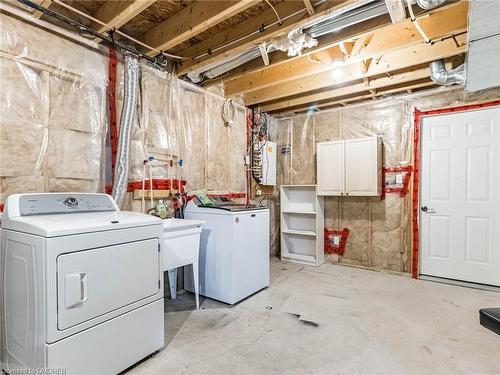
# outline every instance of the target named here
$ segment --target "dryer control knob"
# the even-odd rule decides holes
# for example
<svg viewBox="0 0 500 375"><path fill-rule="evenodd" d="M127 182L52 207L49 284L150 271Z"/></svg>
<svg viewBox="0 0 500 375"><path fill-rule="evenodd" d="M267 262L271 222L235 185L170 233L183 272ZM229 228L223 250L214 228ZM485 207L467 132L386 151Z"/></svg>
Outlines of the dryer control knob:
<svg viewBox="0 0 500 375"><path fill-rule="evenodd" d="M67 206L71 208L74 208L78 206L78 200L76 198L72 197L69 197L65 199L63 203Z"/></svg>

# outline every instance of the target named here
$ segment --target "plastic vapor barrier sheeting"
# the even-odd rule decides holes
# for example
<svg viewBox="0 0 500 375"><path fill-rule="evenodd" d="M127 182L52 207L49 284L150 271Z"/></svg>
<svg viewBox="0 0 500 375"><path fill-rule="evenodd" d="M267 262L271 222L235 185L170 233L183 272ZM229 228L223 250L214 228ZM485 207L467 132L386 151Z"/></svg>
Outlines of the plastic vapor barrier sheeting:
<svg viewBox="0 0 500 375"><path fill-rule="evenodd" d="M102 140L106 127L106 56L98 51L78 47L78 53L67 53L76 49L74 43L66 39L55 37L33 26L1 13L2 37L0 41L0 74L2 78L0 108L0 201L4 201L9 194L17 192L76 190L81 191L95 191L101 188L101 164L103 148Z"/></svg>
<svg viewBox="0 0 500 375"><path fill-rule="evenodd" d="M0 72L2 79L0 102L0 203L11 193L55 191L102 191L111 184L110 143L106 144L108 124L107 88L108 76L108 50L81 38L81 43L3 13L0 17L3 32L0 41ZM221 114L223 99L221 88L215 87L209 91L181 81L174 76L140 63L138 97L130 139L129 182L143 180L143 160L153 157L159 162L152 170L154 179L186 179L188 192L200 190L221 193L245 191L244 159L246 143L246 123L245 108L236 103L236 117L232 127L225 127ZM116 118L119 127L123 102L124 86L123 55L118 51L116 79ZM133 193L128 193L122 208L140 210L140 200L132 200Z"/></svg>
<svg viewBox="0 0 500 375"><path fill-rule="evenodd" d="M314 113L277 117L272 120L270 133L278 140L278 175L281 184L316 184L316 143L335 140L359 138L378 135L384 139L384 167L395 167L412 165L413 137L413 113L416 106L421 110L461 105L465 103L500 97L500 90L492 90L473 94L464 92L461 87L430 93L389 98L385 100ZM410 271L411 208L410 193L401 198L399 194L387 193L384 199L377 197L325 197L325 228L340 230L347 227L350 231L345 252L341 260L344 263L374 267L406 272ZM336 255L328 257L332 260L337 259Z"/></svg>

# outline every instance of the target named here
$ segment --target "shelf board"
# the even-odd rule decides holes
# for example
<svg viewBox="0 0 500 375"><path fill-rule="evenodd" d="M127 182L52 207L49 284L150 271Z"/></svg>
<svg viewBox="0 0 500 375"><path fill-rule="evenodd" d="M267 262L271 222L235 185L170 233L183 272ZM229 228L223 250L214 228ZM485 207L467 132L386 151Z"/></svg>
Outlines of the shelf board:
<svg viewBox="0 0 500 375"><path fill-rule="evenodd" d="M298 235L299 235L316 237L316 233L314 231L300 230L296 230L288 229L290 230L285 230L281 231L285 234Z"/></svg>
<svg viewBox="0 0 500 375"><path fill-rule="evenodd" d="M291 210L283 210L280 212L287 214L303 214L312 215L316 215L316 212L314 211L309 211Z"/></svg>
<svg viewBox="0 0 500 375"><path fill-rule="evenodd" d="M297 189L301 189L306 188L316 189L316 185L281 185L281 187L285 188L289 188L293 189L293 188Z"/></svg>
<svg viewBox="0 0 500 375"><path fill-rule="evenodd" d="M297 261L306 263L311 264L315 264L317 263L317 259L313 256L309 255L298 254L292 253L287 253L282 255L282 258Z"/></svg>

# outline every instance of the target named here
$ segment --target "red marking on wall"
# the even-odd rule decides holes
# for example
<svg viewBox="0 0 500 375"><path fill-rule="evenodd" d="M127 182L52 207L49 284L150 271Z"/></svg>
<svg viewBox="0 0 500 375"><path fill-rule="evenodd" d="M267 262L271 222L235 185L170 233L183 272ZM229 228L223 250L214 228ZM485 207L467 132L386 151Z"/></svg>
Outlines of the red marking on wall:
<svg viewBox="0 0 500 375"><path fill-rule="evenodd" d="M186 182L186 180L170 179L152 179L152 190L177 190L184 193ZM134 182L129 182L127 188L127 193L135 190L142 190L143 181L132 181ZM151 190L150 185L150 180L145 180L145 190Z"/></svg>
<svg viewBox="0 0 500 375"><path fill-rule="evenodd" d="M383 167L384 193L398 193L402 197L406 196L409 191L409 185L411 178L411 174L413 170L412 166L401 166L397 167ZM403 180L401 186L397 186L393 187L385 185L386 183L386 174L393 173L397 174L402 173L404 174Z"/></svg>
<svg viewBox="0 0 500 375"><path fill-rule="evenodd" d="M349 229L345 228L341 230L334 229L330 229L324 228L324 252L327 254L336 254L343 255L345 251L346 244L349 233ZM340 242L339 240L337 245L334 240L334 237L340 237Z"/></svg>
<svg viewBox="0 0 500 375"><path fill-rule="evenodd" d="M420 207L419 194L420 168L420 130L422 117L474 110L479 109L496 106L500 106L500 100L496 100L491 102L467 105L462 106L424 111L415 108L414 117L414 164L412 208L413 239L412 260L412 278L418 278L419 272L419 205Z"/></svg>
<svg viewBox="0 0 500 375"><path fill-rule="evenodd" d="M111 143L111 189L107 186L105 190L109 195L111 193L114 182L114 174L116 162L118 143L118 134L116 112L116 100L115 96L116 92L116 71L117 57L115 47L109 47L108 66L108 77L107 96L109 119L109 135Z"/></svg>

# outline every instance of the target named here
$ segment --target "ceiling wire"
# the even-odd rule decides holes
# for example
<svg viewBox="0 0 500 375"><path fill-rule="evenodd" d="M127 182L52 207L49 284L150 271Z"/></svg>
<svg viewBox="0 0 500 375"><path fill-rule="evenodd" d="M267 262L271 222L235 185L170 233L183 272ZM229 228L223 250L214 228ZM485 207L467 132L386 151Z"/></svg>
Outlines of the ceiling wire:
<svg viewBox="0 0 500 375"><path fill-rule="evenodd" d="M34 1L28 0L16 0L20 3L32 8L69 25L79 30L80 33L85 32L97 38L99 38L117 46L123 50L142 58L152 63L156 67L161 67L156 58L153 58L139 51L134 47L117 40L115 40L111 37L98 32L92 28L67 16L42 6Z"/></svg>
<svg viewBox="0 0 500 375"><path fill-rule="evenodd" d="M277 11L273 5L271 4L269 0L265 0L266 2L271 8L274 12L276 16L280 26L282 25L282 21Z"/></svg>
<svg viewBox="0 0 500 375"><path fill-rule="evenodd" d="M148 45L124 33L119 30L109 26L109 25L102 21L65 3L60 0L52 0L56 3L67 9L72 11L92 21L113 31L114 34L120 35L150 50L158 53L167 57L179 60L185 60L186 58L179 56L167 53L155 48Z"/></svg>

